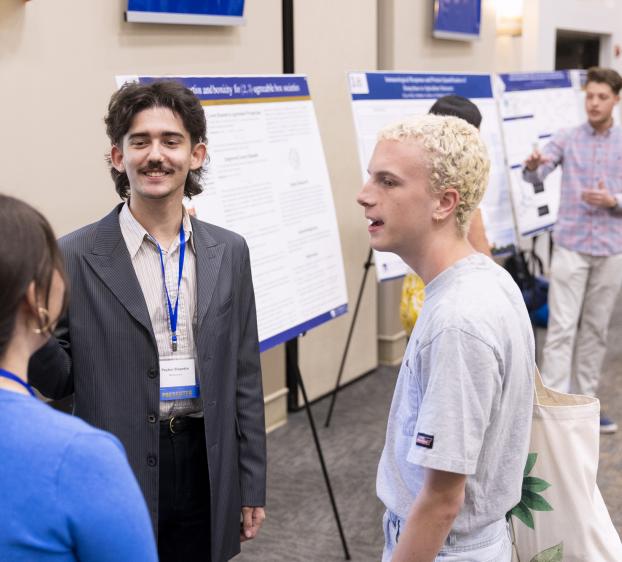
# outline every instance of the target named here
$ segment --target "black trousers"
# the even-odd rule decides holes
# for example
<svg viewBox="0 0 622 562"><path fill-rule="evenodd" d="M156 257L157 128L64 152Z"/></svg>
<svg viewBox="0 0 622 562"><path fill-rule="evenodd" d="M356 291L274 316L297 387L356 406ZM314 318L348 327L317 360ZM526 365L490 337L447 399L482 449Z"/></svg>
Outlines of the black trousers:
<svg viewBox="0 0 622 562"><path fill-rule="evenodd" d="M160 562L210 562L210 505L209 480L203 418L182 417L160 423L159 497L158 550Z"/></svg>

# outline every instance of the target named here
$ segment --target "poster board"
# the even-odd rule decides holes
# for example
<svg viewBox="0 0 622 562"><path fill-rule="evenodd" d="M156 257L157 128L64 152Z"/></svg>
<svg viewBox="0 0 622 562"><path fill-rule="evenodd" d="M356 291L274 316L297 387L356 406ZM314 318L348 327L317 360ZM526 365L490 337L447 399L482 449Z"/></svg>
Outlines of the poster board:
<svg viewBox="0 0 622 562"><path fill-rule="evenodd" d="M511 190L518 229L521 237L530 237L551 229L557 219L559 204L561 180L560 166L545 178L544 182L534 185L522 179L523 162L535 148L542 148L557 130L578 125L583 121L584 115L580 110L580 88L572 83L570 71L530 72L499 74L503 90L500 107L503 123L505 145L511 177Z"/></svg>
<svg viewBox="0 0 622 562"><path fill-rule="evenodd" d="M517 242L512 210L500 122L491 74L466 74L387 72L349 72L349 83L362 175L365 181L367 177L367 166L374 148L378 131L384 126L410 116L426 114L438 97L452 94L467 97L477 105L482 114L481 135L487 147L491 161L491 170L488 188L481 206L487 236L495 254L500 255L510 252ZM383 252L373 252L378 280L382 281L403 276L408 270L408 266L395 254Z"/></svg>
<svg viewBox="0 0 622 562"><path fill-rule="evenodd" d="M273 76L172 76L166 77L180 82L193 91L200 100L206 113L209 161L206 165L203 193L191 199L198 218L244 235L249 246L256 301L260 349L264 351L347 312L347 293L340 240L330 182L316 117L306 78L301 75ZM118 85L129 80L147 84L157 78L144 76L117 76Z"/></svg>

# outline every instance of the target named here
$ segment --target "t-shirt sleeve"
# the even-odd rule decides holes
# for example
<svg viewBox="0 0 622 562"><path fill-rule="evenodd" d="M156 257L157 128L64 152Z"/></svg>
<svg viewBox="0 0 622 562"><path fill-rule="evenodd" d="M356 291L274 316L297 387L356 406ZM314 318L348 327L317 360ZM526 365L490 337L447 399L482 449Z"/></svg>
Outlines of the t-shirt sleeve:
<svg viewBox="0 0 622 562"><path fill-rule="evenodd" d="M409 462L428 468L468 475L475 473L477 462L493 409L500 399L502 384L500 363L492 347L477 337L457 328L450 328L442 331L428 344L422 347L416 359L419 363L418 368L427 382L418 415L413 440L406 458Z"/></svg>
<svg viewBox="0 0 622 562"><path fill-rule="evenodd" d="M58 472L57 492L59 503L65 511L77 558L91 562L101 562L115 560L125 560L158 561L153 531L145 502L136 480L126 459L122 444L112 435L101 432L89 432L76 435L67 447Z"/></svg>

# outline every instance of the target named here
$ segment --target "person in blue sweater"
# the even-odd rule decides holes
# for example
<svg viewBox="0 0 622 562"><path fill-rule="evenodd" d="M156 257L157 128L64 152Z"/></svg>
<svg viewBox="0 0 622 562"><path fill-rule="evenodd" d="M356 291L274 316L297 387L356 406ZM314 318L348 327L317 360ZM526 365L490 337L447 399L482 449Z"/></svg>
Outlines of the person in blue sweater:
<svg viewBox="0 0 622 562"><path fill-rule="evenodd" d="M27 380L27 368L30 356L46 342L57 320L65 308L66 290L61 256L49 223L39 212L20 200L0 194L0 429L0 562L40 561L53 560L59 562L157 561L155 541L146 505L119 441L112 435L96 429L76 418L56 411L36 398Z"/></svg>

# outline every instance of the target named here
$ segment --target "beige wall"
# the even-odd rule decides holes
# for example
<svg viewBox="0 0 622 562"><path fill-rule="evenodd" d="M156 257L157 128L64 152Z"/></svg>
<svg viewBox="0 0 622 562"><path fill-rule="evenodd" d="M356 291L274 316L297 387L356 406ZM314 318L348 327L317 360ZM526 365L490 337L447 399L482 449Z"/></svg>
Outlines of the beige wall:
<svg viewBox="0 0 622 562"><path fill-rule="evenodd" d="M525 17L522 56L525 69L542 70L550 70L554 67L556 34L558 30L593 33L601 35L601 44L600 65L614 67L618 72L622 72L622 57L614 57L613 46L622 44L622 2L618 0L524 0Z"/></svg>
<svg viewBox="0 0 622 562"><path fill-rule="evenodd" d="M481 38L475 41L458 41L432 38L433 2L404 0L379 0L379 34L380 38L379 67L384 70L468 72L515 71L521 69L521 39L508 37L496 38L496 14L493 0L482 0L482 13Z"/></svg>
<svg viewBox="0 0 622 562"><path fill-rule="evenodd" d="M247 0L247 25L240 27L211 27L129 24L123 22L125 0L35 0L26 3L22 0L1 0L0 5L0 76L3 102L0 106L0 121L3 131L11 131L11 135L3 134L0 143L0 152L5 158L0 188L18 195L34 204L47 215L60 235L101 217L117 200L103 157L108 145L102 120L108 100L115 87L114 76L118 74L142 74L279 73L281 69L281 0Z"/></svg>
<svg viewBox="0 0 622 562"><path fill-rule="evenodd" d="M118 74L163 75L169 74L280 73L282 66L281 28L281 0L246 0L247 25L240 27L208 27L128 24L122 19L126 0L36 0L26 3L22 0L0 0L0 78L2 101L0 112L2 171L0 190L24 198L44 212L59 235L101 218L118 200L103 160L108 145L102 120L108 100L115 87L114 76ZM262 354L266 400L267 426L272 427L284 422L286 414L284 352L281 346Z"/></svg>
<svg viewBox="0 0 622 562"><path fill-rule="evenodd" d="M108 146L102 120L117 74L161 75L172 74L245 74L278 73L282 71L281 0L246 0L246 26L232 28L128 24L122 21L126 0L31 0L0 0L0 77L3 86L0 122L5 132L0 141L4 172L0 189L26 199L47 214L59 236L101 217L118 201L103 158ZM361 182L345 75L350 68L376 68L376 0L295 1L296 72L308 73L328 162L338 214L351 311L353 307L368 247L365 222L353 199ZM300 343L300 363L312 399L332 389L351 318L351 314L313 330ZM365 295L346 370L345 381L376 367L376 297L372 278ZM285 420L284 346L262 353L268 427L276 427Z"/></svg>
<svg viewBox="0 0 622 562"><path fill-rule="evenodd" d="M362 210L354 200L362 181L358 159L346 74L350 70L376 68L377 53L376 0L294 0L295 72L308 74L310 87L316 110L330 174L340 232L348 292L349 314L316 328L299 340L299 363L310 400L326 393L334 387L369 247L366 222ZM345 368L343 382L348 381L377 366L376 327L375 272L371 270Z"/></svg>

